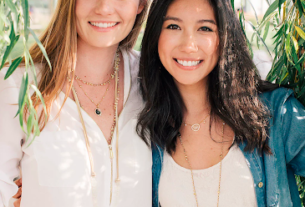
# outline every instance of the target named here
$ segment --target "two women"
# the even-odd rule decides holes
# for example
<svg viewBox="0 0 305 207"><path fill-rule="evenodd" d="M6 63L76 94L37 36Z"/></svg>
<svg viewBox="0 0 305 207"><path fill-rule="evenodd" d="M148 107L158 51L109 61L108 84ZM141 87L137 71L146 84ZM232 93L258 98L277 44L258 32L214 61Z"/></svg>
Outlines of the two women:
<svg viewBox="0 0 305 207"><path fill-rule="evenodd" d="M189 0L158 0L153 3L147 23L142 47L140 75L141 89L145 104L138 121L138 132L145 142L152 142L153 164L152 170L153 178L153 206L169 207L176 206L300 206L294 174L305 175L305 142L304 133L305 111L303 106L293 98L291 91L284 89L273 90L277 87L261 81L257 74L255 67L248 53L246 43L238 22L228 0ZM133 191L128 194L133 202L126 202L124 206L135 206L143 194ZM125 201L125 194L121 193L117 198ZM94 19L89 19L88 24L96 24ZM129 113L134 114L138 111L130 108ZM145 149L144 143L135 150ZM135 172L142 172L142 168L134 168ZM107 186L101 179L97 184ZM142 206L151 206L151 201L146 205L143 200ZM98 107L92 107L93 115ZM135 153L141 159L144 154ZM105 199L104 193L97 194ZM135 183L131 184L129 189L133 189ZM127 158L125 162L133 162ZM105 202L101 206L109 206ZM134 106L140 102L133 102ZM103 152L108 152L106 147Z"/></svg>
<svg viewBox="0 0 305 207"><path fill-rule="evenodd" d="M203 206L266 207L264 206L301 207L294 174L305 176L305 109L293 96L293 92L262 81L259 76L248 52L246 41L229 0L164 0L154 2L149 15L143 41L140 65L141 89L146 105L139 118L138 129L139 135L145 140L151 138L153 155L153 207L161 206L166 207L189 206L199 207Z"/></svg>
<svg viewBox="0 0 305 207"><path fill-rule="evenodd" d="M151 205L151 168L152 162L150 149L136 134L137 113L142 109L142 101L137 89L138 59L138 54L132 50L148 8L149 1L143 0L131 0L125 1L113 0L62 0L57 2L57 9L51 22L41 38L41 42L45 47L53 67L51 71L38 46L34 45L30 52L34 60L39 78L39 88L45 100L48 114L48 121L44 122L44 113L38 110L42 132L29 147L29 142L22 143L25 139L25 135L20 128L18 118L13 119L18 109L18 93L24 68L19 68L8 80L0 82L0 206L8 206L9 199L17 192L17 188L12 179L20 175L19 165L22 173L22 195L21 206L38 207L117 206L137 206L142 207ZM32 99L38 109L41 103L37 102L37 97L33 95ZM5 71L0 72L0 79L4 79Z"/></svg>

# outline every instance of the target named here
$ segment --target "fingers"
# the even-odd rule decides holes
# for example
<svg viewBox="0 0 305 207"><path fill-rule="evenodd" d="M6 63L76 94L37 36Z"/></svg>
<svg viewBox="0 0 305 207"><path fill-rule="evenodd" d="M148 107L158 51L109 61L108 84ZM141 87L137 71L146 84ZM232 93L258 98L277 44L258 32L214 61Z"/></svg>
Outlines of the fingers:
<svg viewBox="0 0 305 207"><path fill-rule="evenodd" d="M15 198L18 199L16 198L21 198L22 192L22 188L21 186L18 190L18 192L12 197Z"/></svg>
<svg viewBox="0 0 305 207"><path fill-rule="evenodd" d="M17 186L20 187L22 186L22 178L20 178L14 181Z"/></svg>
<svg viewBox="0 0 305 207"><path fill-rule="evenodd" d="M20 198L13 203L14 205L14 207L20 207L21 198Z"/></svg>

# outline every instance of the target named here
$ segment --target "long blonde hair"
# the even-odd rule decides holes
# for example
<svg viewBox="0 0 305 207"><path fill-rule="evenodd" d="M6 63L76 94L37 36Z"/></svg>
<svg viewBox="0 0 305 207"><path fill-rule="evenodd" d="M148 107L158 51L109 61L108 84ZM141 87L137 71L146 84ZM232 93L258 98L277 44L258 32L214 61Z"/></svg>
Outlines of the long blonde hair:
<svg viewBox="0 0 305 207"><path fill-rule="evenodd" d="M75 10L76 0L59 0L57 4L56 10L54 15L46 29L41 36L40 41L44 46L52 66L52 71L50 68L45 58L38 45L36 43L31 47L30 52L34 63L40 63L40 79L38 84L38 88L43 96L46 105L48 118L49 116L51 106L66 81L67 87L65 101L70 93L73 81L67 82L67 77L73 77L76 63L77 43L76 21ZM145 20L149 5L149 0L140 0L140 4L144 4L144 8L142 12L138 14L133 28L129 35L120 43L120 48L132 49L137 39L142 24ZM46 124L46 122L43 111L39 115L39 124L41 131ZM31 97L33 101L36 111L41 104L41 102L35 94ZM26 108L25 113L29 112Z"/></svg>

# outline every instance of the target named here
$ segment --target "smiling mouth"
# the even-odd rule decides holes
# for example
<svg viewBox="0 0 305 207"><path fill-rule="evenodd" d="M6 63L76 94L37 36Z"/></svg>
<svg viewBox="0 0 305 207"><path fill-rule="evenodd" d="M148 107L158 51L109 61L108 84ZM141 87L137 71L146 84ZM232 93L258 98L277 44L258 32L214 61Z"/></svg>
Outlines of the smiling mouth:
<svg viewBox="0 0 305 207"><path fill-rule="evenodd" d="M110 28L115 26L119 23L118 22L112 23L108 23L94 22L89 22L89 24L91 24L93 26L101 28Z"/></svg>
<svg viewBox="0 0 305 207"><path fill-rule="evenodd" d="M179 64L185 67L190 67L199 65L203 60L193 61L182 60L176 59L174 58L175 61Z"/></svg>

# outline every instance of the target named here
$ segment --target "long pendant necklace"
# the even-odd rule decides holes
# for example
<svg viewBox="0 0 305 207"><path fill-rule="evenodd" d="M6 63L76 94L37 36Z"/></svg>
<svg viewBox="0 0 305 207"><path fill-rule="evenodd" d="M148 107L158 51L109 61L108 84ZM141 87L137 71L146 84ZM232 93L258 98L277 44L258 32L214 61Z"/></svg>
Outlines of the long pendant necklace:
<svg viewBox="0 0 305 207"><path fill-rule="evenodd" d="M77 76L74 77L76 78L74 79L79 80L85 84L92 86L99 86L108 84L108 86L101 100L96 104L93 100L93 99L88 96L88 95L84 90L80 84L76 81L78 85L86 96L96 107L94 110L95 114L99 116L103 115L102 114L102 112L99 106L101 104L105 97L109 89L110 83L112 79L113 76L114 78L117 72L118 72L120 60L119 55L116 51L116 53L114 67L114 71L112 75L111 73L111 78L105 82L101 84L95 84L84 81Z"/></svg>
<svg viewBox="0 0 305 207"><path fill-rule="evenodd" d="M189 166L191 173L192 182L193 188L193 193L195 198L196 204L197 207L199 207L197 194L196 191L194 179L193 170L186 152L184 145L182 141L181 135L178 136L180 137L178 137L180 141L181 145L183 149L185 158ZM223 156L223 147L224 129L225 123L223 123L222 130L222 134L221 151L220 157L221 159L219 165L219 182L218 189L217 194L218 192L217 199L217 207L219 207L219 200L220 196L221 182L222 166Z"/></svg>
<svg viewBox="0 0 305 207"><path fill-rule="evenodd" d="M120 181L119 177L118 152L119 133L118 128L118 113L119 91L119 87L118 89L119 81L119 60L120 62L118 51L116 54L115 69L116 67L115 76L115 87L114 112L114 116L113 123L111 128L111 132L109 140L107 140L108 144L110 160L111 164L111 169L110 190L110 206L112 201L113 183L113 159L114 155L113 154L112 143L114 131L116 128L116 151L117 171L117 175L116 182ZM72 91L78 110L78 111L82 125L83 131L85 138L86 146L89 158L91 169L91 183L92 189L93 207L97 207L97 186L96 177L95 179L96 174L94 168L94 164L93 157L90 146L86 128L81 111L81 106L78 97L77 93L73 85L72 86ZM68 76L69 83L71 81Z"/></svg>
<svg viewBox="0 0 305 207"><path fill-rule="evenodd" d="M195 131L196 132L200 130L201 125L200 125L203 121L204 125L206 122L206 118L211 114L208 114L203 120L198 123L193 124L189 124L185 122L183 122L185 126L191 126L192 131Z"/></svg>

